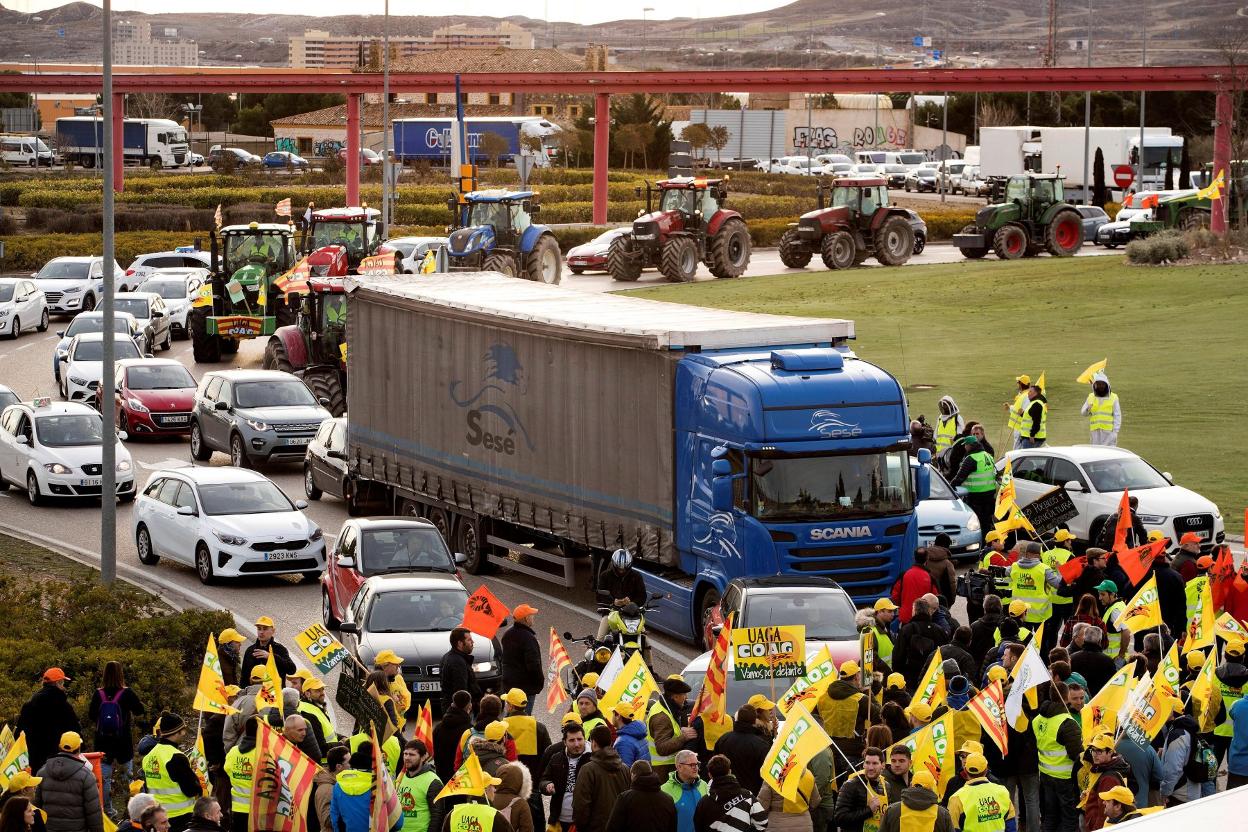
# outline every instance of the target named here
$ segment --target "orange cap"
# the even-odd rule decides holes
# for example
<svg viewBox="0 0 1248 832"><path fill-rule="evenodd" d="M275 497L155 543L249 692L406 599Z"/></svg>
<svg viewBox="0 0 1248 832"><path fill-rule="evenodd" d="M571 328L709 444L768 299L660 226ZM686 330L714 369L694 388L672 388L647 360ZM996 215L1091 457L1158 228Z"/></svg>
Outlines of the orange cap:
<svg viewBox="0 0 1248 832"><path fill-rule="evenodd" d="M512 611L513 617L517 619L530 616L537 614L539 610L527 604L523 603L519 605Z"/></svg>
<svg viewBox="0 0 1248 832"><path fill-rule="evenodd" d="M53 683L63 681L71 681L71 677L70 679L60 667L53 667L46 670L42 677L43 682L48 683Z"/></svg>
<svg viewBox="0 0 1248 832"><path fill-rule="evenodd" d="M1199 569L1207 569L1212 568L1214 561L1212 557L1207 555L1199 557L1196 561L1196 564Z"/></svg>
<svg viewBox="0 0 1248 832"><path fill-rule="evenodd" d="M1180 538L1180 545L1191 543L1200 543L1203 541L1203 537L1198 533L1189 531L1184 533Z"/></svg>

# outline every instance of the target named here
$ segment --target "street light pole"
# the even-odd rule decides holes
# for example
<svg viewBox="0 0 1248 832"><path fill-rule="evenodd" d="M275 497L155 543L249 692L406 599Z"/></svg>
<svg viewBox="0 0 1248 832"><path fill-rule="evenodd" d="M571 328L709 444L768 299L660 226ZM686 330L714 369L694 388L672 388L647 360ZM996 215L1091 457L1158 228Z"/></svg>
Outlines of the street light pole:
<svg viewBox="0 0 1248 832"><path fill-rule="evenodd" d="M101 403L114 402L115 375L114 284L115 278L114 259L114 146L113 111L117 104L113 94L111 12L111 0L103 0L102 16L103 38L102 70L103 184L102 232L103 236L102 269L104 288L102 302L103 338L102 373L100 385ZM102 437L100 573L101 583L107 586L112 584L116 576L116 454L115 408L107 404L101 408Z"/></svg>
<svg viewBox="0 0 1248 832"><path fill-rule="evenodd" d="M382 114L383 150L382 159L382 212L381 216L382 234L388 237L390 226L390 215L392 198L390 181L392 162L390 155L389 131L390 117L389 103L390 99L390 54L388 34L389 26L389 0L384 1L383 46L383 91Z"/></svg>
<svg viewBox="0 0 1248 832"><path fill-rule="evenodd" d="M1090 130L1091 108L1091 90L1086 90L1085 95L1085 125L1083 171L1084 205L1090 205L1092 201L1090 174ZM1093 22L1092 7L1092 0L1088 0L1087 12L1088 16L1088 28L1085 49L1087 53L1087 68L1092 68L1092 26Z"/></svg>
<svg viewBox="0 0 1248 832"><path fill-rule="evenodd" d="M973 110L973 144L979 145L978 128L979 130L978 122L979 118L978 109L978 88L974 91ZM976 68L978 69L980 65L980 52L976 51L971 52L975 59Z"/></svg>
<svg viewBox="0 0 1248 832"><path fill-rule="evenodd" d="M1141 88L1139 105L1140 127L1140 137L1138 155L1138 168L1137 193L1145 189L1144 177L1145 173L1145 108L1146 104L1145 97L1145 91ZM1142 67L1147 67L1147 38L1148 16L1148 0L1144 0L1141 11L1143 16L1142 33L1142 53L1141 62Z"/></svg>

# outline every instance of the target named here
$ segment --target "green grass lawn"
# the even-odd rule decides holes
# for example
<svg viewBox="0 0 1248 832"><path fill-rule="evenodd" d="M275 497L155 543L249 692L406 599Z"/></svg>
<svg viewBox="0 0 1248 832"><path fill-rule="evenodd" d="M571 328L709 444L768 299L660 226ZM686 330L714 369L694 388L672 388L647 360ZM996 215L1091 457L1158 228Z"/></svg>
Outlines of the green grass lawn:
<svg viewBox="0 0 1248 832"><path fill-rule="evenodd" d="M1013 397L1015 375L1047 373L1049 443L1088 442L1086 419L1078 414L1089 388L1074 381L1087 365L1108 356L1107 373L1122 402L1123 427L1119 442L1220 505L1229 532L1241 533L1248 496L1248 469L1241 456L1248 442L1235 419L1244 420L1248 386L1248 269L1241 266L1132 267L1116 256L1059 260L1045 256L1016 262L987 261L895 269L869 268L667 286L631 292L646 298L745 311L853 319L856 323L856 354L892 372L907 390L912 415L925 414L934 423L940 396L953 395L966 419L984 423L999 454L1007 446L1003 403Z"/></svg>

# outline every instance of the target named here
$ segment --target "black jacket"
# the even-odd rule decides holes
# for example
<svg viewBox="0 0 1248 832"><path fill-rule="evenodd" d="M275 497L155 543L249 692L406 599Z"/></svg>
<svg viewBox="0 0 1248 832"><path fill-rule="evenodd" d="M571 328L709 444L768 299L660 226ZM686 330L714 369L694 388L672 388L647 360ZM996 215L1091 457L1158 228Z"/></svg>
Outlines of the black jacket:
<svg viewBox="0 0 1248 832"><path fill-rule="evenodd" d="M44 684L21 708L15 734L25 732L31 770L37 772L52 755L57 753L59 739L65 731L80 731L80 723L65 691L52 684Z"/></svg>
<svg viewBox="0 0 1248 832"><path fill-rule="evenodd" d="M630 568L620 575L607 560L599 574L598 592L608 593L613 601L627 598L640 607L645 605L647 595L643 579L637 570Z"/></svg>
<svg viewBox="0 0 1248 832"><path fill-rule="evenodd" d="M1120 512L1116 512L1107 518L1102 527L1094 545L1109 552L1113 551L1113 545ZM1137 513L1132 510L1131 515L1131 528L1126 535L1126 545L1131 548L1144 545L1147 541L1147 531ZM1120 584L1120 588L1126 588Z"/></svg>
<svg viewBox="0 0 1248 832"><path fill-rule="evenodd" d="M502 655L501 660L502 686L505 691L516 687L523 690L531 700L542 691L545 683L540 646L536 634L531 628L521 622L516 622L501 638Z"/></svg>
<svg viewBox="0 0 1248 832"><path fill-rule="evenodd" d="M1005 616L1000 613L986 613L971 624L972 637L969 652L974 660L981 666L986 655L996 644L996 632Z"/></svg>
<svg viewBox="0 0 1248 832"><path fill-rule="evenodd" d="M128 762L134 755L132 731L133 717L143 715L146 711L141 701L131 688L127 687L121 689L117 703L120 709L122 722L120 732L114 736L105 736L100 733L99 720L101 707L106 696L110 701L118 694L118 690L96 690L91 699L88 712L88 722L96 725L93 749L106 755L104 759Z"/></svg>
<svg viewBox="0 0 1248 832"><path fill-rule="evenodd" d="M268 659L257 659L252 655L252 651L272 649L276 670L284 677L292 675L297 669L285 646L274 640L267 645L261 645L258 640L247 646L242 652L242 662L238 677L249 682L251 670L257 665L264 666ZM245 683L240 683L245 687Z"/></svg>
<svg viewBox="0 0 1248 832"><path fill-rule="evenodd" d="M455 772L454 762L459 741L464 731L472 725L472 714L457 708L444 709L443 716L433 730L433 736L435 767L439 778L445 783Z"/></svg>
<svg viewBox="0 0 1248 832"><path fill-rule="evenodd" d="M202 796L201 785L187 757L180 751L168 760L166 771L171 779L179 786L185 796L192 799L196 799ZM165 739L158 739L157 745L166 744L178 750L176 744L172 743ZM319 756L311 759L318 760Z"/></svg>
<svg viewBox="0 0 1248 832"><path fill-rule="evenodd" d="M914 615L908 623L901 628L893 655L893 670L903 673L909 690L917 690L918 681L936 648L940 647L948 642L949 637L945 630L933 622L930 616L925 613Z"/></svg>
<svg viewBox="0 0 1248 832"><path fill-rule="evenodd" d="M193 817L186 831L187 832L221 832L222 828L220 824L200 817ZM311 818L315 821L315 812Z"/></svg>
<svg viewBox="0 0 1248 832"><path fill-rule="evenodd" d="M873 815L868 803L867 787L863 777L854 777L845 782L838 795L834 814L835 824L843 832L861 832L864 822ZM886 805L898 801L900 792L895 783L882 776L871 786L878 795L882 788L885 795L882 799Z"/></svg>
<svg viewBox="0 0 1248 832"><path fill-rule="evenodd" d="M1041 393L1037 398L1031 401L1027 408L1020 433L1024 436L1032 438L1039 432L1042 422L1043 407L1042 402L1047 404L1047 398Z"/></svg>
<svg viewBox="0 0 1248 832"><path fill-rule="evenodd" d="M472 654L462 652L455 648L451 648L443 656L440 663L441 701L443 712L450 710L454 693L460 690L466 691L470 694L474 710L482 695L482 691L477 681L475 672L472 667L473 661Z"/></svg>
<svg viewBox="0 0 1248 832"><path fill-rule="evenodd" d="M561 743L558 748L548 759L535 789L544 795L547 784L552 784L554 788L550 804L550 817L552 821L558 820L562 808L564 797L569 786L575 787L576 777L569 784L569 761L566 750ZM590 751L584 751L577 760L577 772L590 758Z"/></svg>
<svg viewBox="0 0 1248 832"><path fill-rule="evenodd" d="M708 794L699 800L694 815L694 832L721 832L726 829L735 832L762 832L768 828L768 815L757 799L754 793L741 786L736 777L731 774L716 778L710 782Z"/></svg>
<svg viewBox="0 0 1248 832"><path fill-rule="evenodd" d="M941 646L942 659L955 661L961 674L974 685L978 677L979 664L967 650L955 643L951 642Z"/></svg>
<svg viewBox="0 0 1248 832"><path fill-rule="evenodd" d="M630 771L622 762L618 753L614 748L603 748L591 753L590 758L579 767L573 799L573 816L578 832L605 832L608 819L607 807L613 805L630 786Z"/></svg>
<svg viewBox="0 0 1248 832"><path fill-rule="evenodd" d="M61 752L49 759L36 773L43 780L36 788L34 803L47 813L46 828L50 832L103 832L103 820L99 792L94 774L82 757Z"/></svg>
<svg viewBox="0 0 1248 832"><path fill-rule="evenodd" d="M663 781L658 775L652 773L633 779L631 788L620 795L611 810L606 828L607 832L676 832L677 817L676 808L672 798L659 789Z"/></svg>
<svg viewBox="0 0 1248 832"><path fill-rule="evenodd" d="M762 787L761 768L771 744L757 725L734 725L733 729L722 735L715 744L714 753L724 755L731 761L732 769L741 787L747 789L756 796Z"/></svg>
<svg viewBox="0 0 1248 832"><path fill-rule="evenodd" d="M1084 647L1071 653L1070 658L1071 671L1081 674L1088 683L1088 698L1095 696L1113 676L1117 669L1114 659L1106 654L1101 645L1093 645L1085 643Z"/></svg>

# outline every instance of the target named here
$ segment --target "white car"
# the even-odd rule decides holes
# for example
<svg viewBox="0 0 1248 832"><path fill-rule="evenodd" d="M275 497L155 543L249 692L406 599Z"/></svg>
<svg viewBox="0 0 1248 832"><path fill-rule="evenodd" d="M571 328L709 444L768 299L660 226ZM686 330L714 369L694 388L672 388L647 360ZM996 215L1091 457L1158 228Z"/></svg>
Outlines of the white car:
<svg viewBox="0 0 1248 832"><path fill-rule="evenodd" d="M155 293L163 298L173 337L183 341L189 337L188 318L192 303L199 290L208 279L209 270L200 268L157 269L139 286L139 291Z"/></svg>
<svg viewBox="0 0 1248 832"><path fill-rule="evenodd" d="M70 401L95 401L96 390L102 377L104 338L104 333L84 333L73 338L60 361L59 372L61 397ZM136 345L130 340L123 337L113 339L116 360L142 357Z"/></svg>
<svg viewBox="0 0 1248 832"><path fill-rule="evenodd" d="M211 265L210 252L196 249L192 246L183 246L171 251L157 252L138 255L126 270L127 277L135 279L139 283L151 277L160 270L169 269L209 269Z"/></svg>
<svg viewBox="0 0 1248 832"><path fill-rule="evenodd" d="M205 585L219 578L298 573L308 580L318 580L325 567L325 546L322 530L302 512L308 505L303 499L293 503L273 482L257 472L229 467L197 467L153 473L137 502L131 516L132 531L141 563L153 566L163 557L193 566Z"/></svg>
<svg viewBox="0 0 1248 832"><path fill-rule="evenodd" d="M68 356L68 348L72 339L79 334L103 331L103 313L97 311L81 313L74 317L67 328L56 332L59 339L52 353L54 383L59 390L61 384L60 368L62 359ZM134 341L137 348L145 338L132 315L122 312L115 312L114 323L114 331Z"/></svg>
<svg viewBox="0 0 1248 832"><path fill-rule="evenodd" d="M389 251L396 252L402 256L399 265L400 273L409 274L418 274L428 252L447 245L447 237L401 237L387 240L377 249L379 254Z"/></svg>
<svg viewBox="0 0 1248 832"><path fill-rule="evenodd" d="M15 340L25 330L47 331L49 324L49 313L44 293L38 289L34 281L28 278L0 278L0 336L7 335Z"/></svg>
<svg viewBox="0 0 1248 832"><path fill-rule="evenodd" d="M152 353L160 350L167 351L172 347L172 332L165 301L156 293L137 291L135 292L117 292L114 296L115 310L126 312L134 316L143 335L142 351Z"/></svg>
<svg viewBox="0 0 1248 832"><path fill-rule="evenodd" d="M0 383L0 413L10 405L20 403L20 396L9 387Z"/></svg>
<svg viewBox="0 0 1248 832"><path fill-rule="evenodd" d="M1176 543L1184 532L1198 532L1203 538L1202 549L1206 551L1226 539L1223 517L1214 503L1189 489L1174 484L1171 476L1158 470L1131 451L1115 447L1076 445L1072 446L1043 446L1039 448L1012 451L1005 455L1010 460L1019 504L1025 506L1059 485L1064 487L1080 514L1068 522L1067 527L1080 541L1095 542L1108 518L1118 510L1124 488L1139 501L1137 516L1147 530L1158 529ZM1004 465L1003 459L998 465L999 471Z"/></svg>
<svg viewBox="0 0 1248 832"><path fill-rule="evenodd" d="M54 403L47 398L8 406L0 417L0 492L11 485L25 489L31 505L40 505L50 498L100 497L101 491L103 420L100 414L87 405L79 403ZM134 499L135 487L132 460L126 448L119 443L115 447L116 494L124 503Z"/></svg>
<svg viewBox="0 0 1248 832"><path fill-rule="evenodd" d="M33 275L37 288L44 292L49 311L53 314L76 314L80 312L94 310L101 300L104 292L103 263L102 258L97 256L54 257ZM114 291L127 291L135 289L140 281L132 276L128 278L114 260Z"/></svg>

